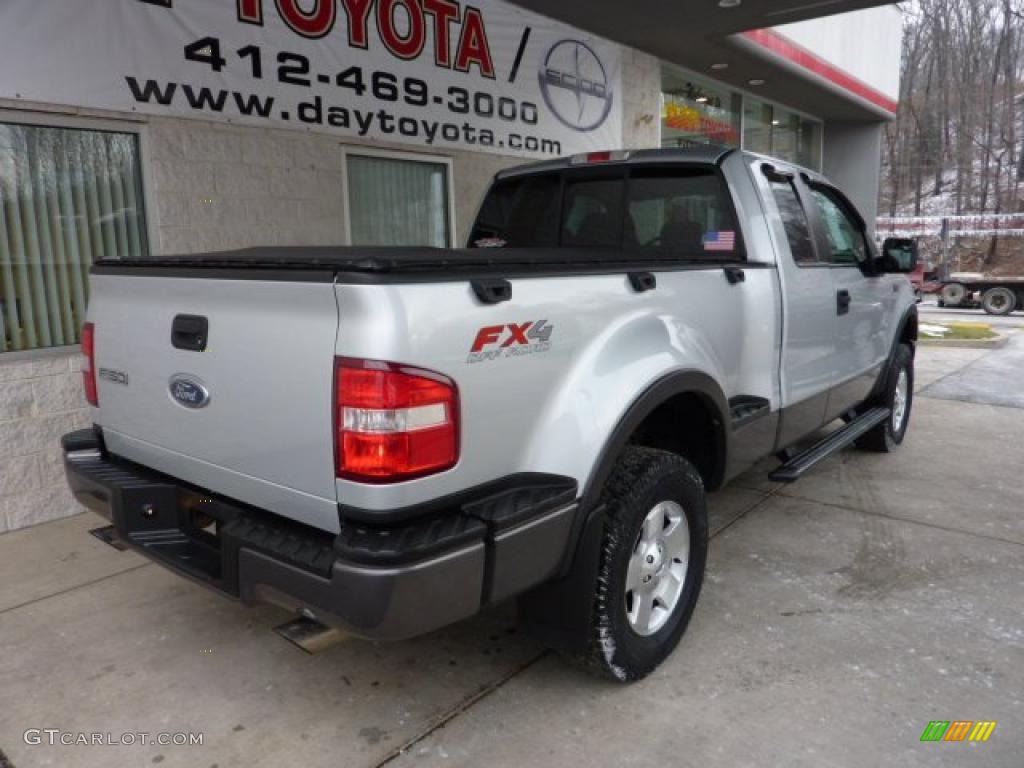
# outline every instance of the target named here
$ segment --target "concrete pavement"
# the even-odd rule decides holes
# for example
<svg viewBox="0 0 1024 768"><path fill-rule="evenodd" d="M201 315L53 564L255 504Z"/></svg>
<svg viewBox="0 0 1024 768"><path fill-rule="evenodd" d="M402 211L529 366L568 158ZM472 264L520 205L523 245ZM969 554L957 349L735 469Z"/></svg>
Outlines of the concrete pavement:
<svg viewBox="0 0 1024 768"><path fill-rule="evenodd" d="M997 351L929 349L919 351L917 399L910 433L901 451L887 457L846 450L794 485L781 487L766 480L766 465L711 498L713 540L707 582L690 629L676 653L651 678L628 688L590 680L516 630L511 605L422 639L388 646L349 640L317 656L303 655L268 630L288 617L274 607L248 609L201 589L130 553L119 553L86 534L100 519L85 515L0 537L0 748L16 766L374 766L667 765L686 766L1021 766L1024 726L1024 489L1020 481L1024 409L950 396L970 387L972 370L1001 365ZM71 732L203 732L203 746L31 746L21 738L27 728L56 728ZM998 720L987 744L920 743L924 727L933 720Z"/></svg>
<svg viewBox="0 0 1024 768"><path fill-rule="evenodd" d="M922 391L925 396L950 400L1024 408L1024 335L1018 332L1011 332L1006 346L996 355L984 355L974 359L970 364L937 380Z"/></svg>

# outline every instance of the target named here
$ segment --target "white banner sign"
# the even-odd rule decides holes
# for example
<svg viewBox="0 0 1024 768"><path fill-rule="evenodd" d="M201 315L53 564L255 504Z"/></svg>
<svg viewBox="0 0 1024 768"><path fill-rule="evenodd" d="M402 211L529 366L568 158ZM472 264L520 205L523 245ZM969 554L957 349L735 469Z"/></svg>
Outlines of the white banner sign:
<svg viewBox="0 0 1024 768"><path fill-rule="evenodd" d="M4 0L0 1L0 98L310 130L442 148L455 148L531 157L546 157L622 146L620 47L497 0L473 0L474 5L453 0Z"/></svg>

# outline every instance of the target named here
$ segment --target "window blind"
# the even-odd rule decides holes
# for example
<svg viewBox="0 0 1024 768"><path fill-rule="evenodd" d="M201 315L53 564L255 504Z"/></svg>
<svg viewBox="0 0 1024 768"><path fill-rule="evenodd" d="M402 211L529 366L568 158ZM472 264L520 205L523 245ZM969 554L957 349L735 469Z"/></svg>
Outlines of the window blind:
<svg viewBox="0 0 1024 768"><path fill-rule="evenodd" d="M446 164L355 155L348 155L347 162L351 240L354 245L424 246L446 247L450 243L447 168Z"/></svg>
<svg viewBox="0 0 1024 768"><path fill-rule="evenodd" d="M0 123L0 352L78 344L88 298L88 270L93 261L103 258L143 257L148 254L137 136L128 134Z"/></svg>

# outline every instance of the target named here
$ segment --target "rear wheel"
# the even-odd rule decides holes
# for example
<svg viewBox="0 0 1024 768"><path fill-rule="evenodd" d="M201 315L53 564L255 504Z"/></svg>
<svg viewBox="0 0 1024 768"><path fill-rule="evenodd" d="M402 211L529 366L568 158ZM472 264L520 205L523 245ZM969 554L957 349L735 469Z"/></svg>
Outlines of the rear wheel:
<svg viewBox="0 0 1024 768"><path fill-rule="evenodd" d="M602 501L605 507L605 522L598 579L588 648L573 658L597 674L623 682L641 679L655 669L677 645L693 613L701 589L707 552L708 533L703 483L695 468L681 457L664 451L630 446L624 450L605 488Z"/></svg>
<svg viewBox="0 0 1024 768"><path fill-rule="evenodd" d="M889 368L885 388L875 404L887 407L891 410L890 417L874 427L857 440L858 447L877 452L891 452L902 443L908 427L913 399L913 387L914 375L912 350L907 344L901 344L897 348Z"/></svg>
<svg viewBox="0 0 1024 768"><path fill-rule="evenodd" d="M1017 298L1013 291L1006 287L999 286L986 290L982 296L981 305L985 312L991 315L1001 316L1010 314L1016 306Z"/></svg>

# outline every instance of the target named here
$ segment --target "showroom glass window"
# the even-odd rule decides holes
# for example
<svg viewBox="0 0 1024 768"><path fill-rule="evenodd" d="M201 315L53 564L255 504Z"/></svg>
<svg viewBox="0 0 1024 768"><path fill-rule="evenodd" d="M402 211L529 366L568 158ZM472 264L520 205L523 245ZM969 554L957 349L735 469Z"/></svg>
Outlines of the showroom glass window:
<svg viewBox="0 0 1024 768"><path fill-rule="evenodd" d="M379 246L420 246L447 247L451 244L449 164L442 162L358 154L348 154L346 159L350 241L352 245Z"/></svg>
<svg viewBox="0 0 1024 768"><path fill-rule="evenodd" d="M740 95L719 84L693 76L685 71L663 64L661 75L662 104L661 141L663 147L686 147L704 144L716 144L734 147L740 147L740 130L741 100Z"/></svg>
<svg viewBox="0 0 1024 768"><path fill-rule="evenodd" d="M88 297L88 274L91 263L102 258L137 258L149 255L140 171L138 138L135 134L15 124L0 122L0 353L78 344Z"/></svg>
<svg viewBox="0 0 1024 768"><path fill-rule="evenodd" d="M744 96L743 119L743 149L772 156L816 170L820 170L822 146L822 126L820 122L773 104Z"/></svg>

